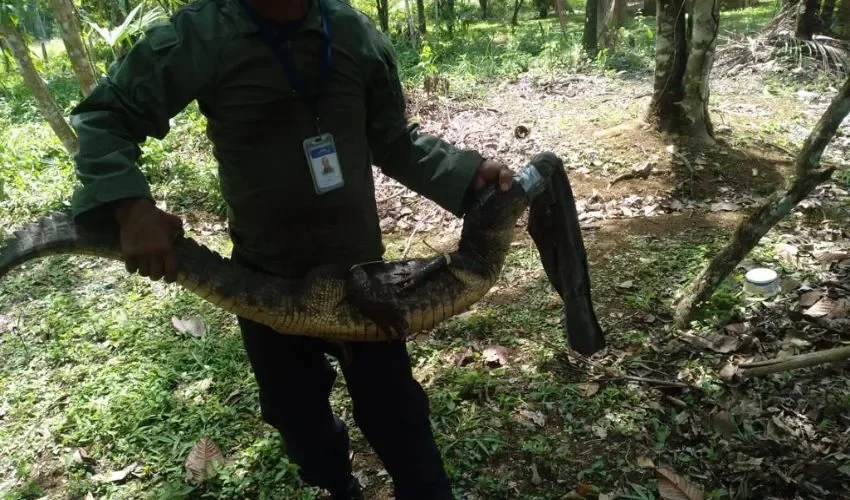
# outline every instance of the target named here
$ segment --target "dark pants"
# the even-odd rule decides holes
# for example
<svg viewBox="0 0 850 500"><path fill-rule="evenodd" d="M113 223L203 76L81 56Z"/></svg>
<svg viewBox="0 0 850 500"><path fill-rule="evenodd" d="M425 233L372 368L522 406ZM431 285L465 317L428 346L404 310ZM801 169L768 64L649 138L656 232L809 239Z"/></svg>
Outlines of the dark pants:
<svg viewBox="0 0 850 500"><path fill-rule="evenodd" d="M259 387L263 419L279 430L284 440L288 457L299 466L302 479L308 484L333 490L350 479L349 440L345 425L333 413L328 399L337 375L325 354L341 359L341 349L337 344L313 338L280 334L260 324L239 317L245 346ZM451 491L430 426L428 401L425 393L413 376L405 343L350 343L340 364L353 404L353 418L395 482L397 500L429 499L434 500L452 499Z"/></svg>

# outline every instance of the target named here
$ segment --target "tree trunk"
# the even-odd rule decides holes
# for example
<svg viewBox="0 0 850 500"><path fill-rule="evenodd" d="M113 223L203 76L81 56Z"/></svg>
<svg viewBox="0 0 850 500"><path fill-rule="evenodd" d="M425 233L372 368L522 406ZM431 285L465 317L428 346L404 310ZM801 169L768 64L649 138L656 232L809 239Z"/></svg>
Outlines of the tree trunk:
<svg viewBox="0 0 850 500"><path fill-rule="evenodd" d="M17 27L12 24L10 20L0 18L0 32L16 61L25 83L32 93L43 116L60 139L68 152L72 155L78 150L78 141L73 131L63 117L59 107L46 87L44 82L33 64L27 45Z"/></svg>
<svg viewBox="0 0 850 500"><path fill-rule="evenodd" d="M96 85L97 81L82 41L81 32L76 20L74 8L71 0L50 0L53 9L60 28L60 32L70 61L79 81L80 88L84 96L88 96Z"/></svg>
<svg viewBox="0 0 850 500"><path fill-rule="evenodd" d="M1 37L0 39L0 54L2 54L4 66L4 72L7 73L11 70L11 63L10 59L7 45Z"/></svg>
<svg viewBox="0 0 850 500"><path fill-rule="evenodd" d="M695 0L692 17L693 23L693 33L690 43L690 50L685 73L683 78L684 96L682 106L689 130L684 130L687 135L712 142L713 136L713 130L708 110L709 93L709 79L714 60L715 50L719 24L719 0Z"/></svg>
<svg viewBox="0 0 850 500"><path fill-rule="evenodd" d="M418 50L417 36L414 27L414 23L411 10L410 4L410 0L404 0L405 10L407 22L409 36L411 45Z"/></svg>
<svg viewBox="0 0 850 500"><path fill-rule="evenodd" d="M597 32L599 0L586 0L585 13L585 20L583 36L583 48L588 56L595 59L598 52L598 43Z"/></svg>
<svg viewBox="0 0 850 500"><path fill-rule="evenodd" d="M447 30L450 37L454 34L455 10L454 8L455 4L455 0L445 0L445 8L443 12L443 15L447 22ZM443 0L437 0L438 2Z"/></svg>
<svg viewBox="0 0 850 500"><path fill-rule="evenodd" d="M693 317L697 306L711 296L719 285L737 265L779 221L787 215L820 184L832 176L835 168L819 169L820 162L823 152L850 111L850 78L848 78L806 140L795 162L795 178L789 189L781 196L775 195L757 210L741 222L735 233L725 248L721 250L691 283L676 308L676 324L683 329Z"/></svg>
<svg viewBox="0 0 850 500"><path fill-rule="evenodd" d="M511 24L513 26L517 26L518 24L518 17L523 1L524 0L515 0L515 3L512 17Z"/></svg>
<svg viewBox="0 0 850 500"><path fill-rule="evenodd" d="M540 19L544 19L548 17L548 13L552 0L535 0L535 6L538 12L538 16Z"/></svg>
<svg viewBox="0 0 850 500"><path fill-rule="evenodd" d="M644 16L656 16L656 0L643 0L643 6L640 13Z"/></svg>
<svg viewBox="0 0 850 500"><path fill-rule="evenodd" d="M479 4L481 9L481 13L482 19L487 19L488 17L488 0L479 0Z"/></svg>
<svg viewBox="0 0 850 500"><path fill-rule="evenodd" d="M821 18L822 26L825 31L830 32L833 23L835 8L836 0L823 0L823 5L820 18Z"/></svg>
<svg viewBox="0 0 850 500"><path fill-rule="evenodd" d="M426 14L424 0L416 0L417 6L418 18L419 28L419 32L424 35L427 31Z"/></svg>
<svg viewBox="0 0 850 500"><path fill-rule="evenodd" d="M838 9L838 18L842 33L847 34L850 30L850 0L841 0Z"/></svg>
<svg viewBox="0 0 850 500"><path fill-rule="evenodd" d="M683 121L680 103L684 97L683 79L687 62L687 47L684 0L657 0L657 19L655 61L654 90L648 113L647 120L660 132L675 132L679 130Z"/></svg>
<svg viewBox="0 0 850 500"><path fill-rule="evenodd" d="M627 0L614 0L613 14L613 18L615 22L615 26L618 28L624 25L628 19L629 15L628 8L628 4Z"/></svg>
<svg viewBox="0 0 850 500"><path fill-rule="evenodd" d="M817 16L820 5L820 0L800 0L796 28L796 38L803 40L811 40L815 32L817 24Z"/></svg>
<svg viewBox="0 0 850 500"><path fill-rule="evenodd" d="M598 0L597 37L599 45L606 47L611 46L614 35L618 28L624 24L628 16L627 5L626 0Z"/></svg>
<svg viewBox="0 0 850 500"><path fill-rule="evenodd" d="M389 33L388 5L388 0L376 0L376 3L381 30L385 33ZM51 0L56 1L58 0Z"/></svg>

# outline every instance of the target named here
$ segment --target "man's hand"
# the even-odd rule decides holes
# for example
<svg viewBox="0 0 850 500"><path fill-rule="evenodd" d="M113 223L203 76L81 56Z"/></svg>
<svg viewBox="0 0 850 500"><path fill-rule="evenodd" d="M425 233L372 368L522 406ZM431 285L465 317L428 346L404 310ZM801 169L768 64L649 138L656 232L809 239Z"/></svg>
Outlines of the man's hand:
<svg viewBox="0 0 850 500"><path fill-rule="evenodd" d="M491 160L485 160L478 169L477 174L472 183L472 189L477 191L494 182L498 182L501 190L506 191L511 187L513 176L513 171L504 164Z"/></svg>
<svg viewBox="0 0 850 500"><path fill-rule="evenodd" d="M153 281L157 281L164 277L166 282L171 283L175 281L178 273L178 263L175 248L175 239L183 234L182 220L161 210L152 201L145 199L129 199L119 203L115 209L115 214L120 226L120 243L127 271L131 273L138 271L140 275L148 277Z"/></svg>

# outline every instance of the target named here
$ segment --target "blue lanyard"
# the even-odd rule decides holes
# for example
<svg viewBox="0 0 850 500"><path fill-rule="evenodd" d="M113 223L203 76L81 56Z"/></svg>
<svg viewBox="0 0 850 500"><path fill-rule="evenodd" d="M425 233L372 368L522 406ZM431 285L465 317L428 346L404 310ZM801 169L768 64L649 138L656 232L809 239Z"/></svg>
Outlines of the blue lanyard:
<svg viewBox="0 0 850 500"><path fill-rule="evenodd" d="M317 0L321 14L322 22L322 55L320 65L320 84L317 90L308 96L304 80L298 72L295 66L289 41L280 39L272 28L270 22L262 16L244 0L239 0L245 11L256 25L262 37L271 51L279 60L291 83L293 90L298 93L310 108L314 115L317 131L321 134L319 119L319 95L322 89L327 82L330 74L330 64L332 48L331 41L331 26L326 8L322 0ZM282 44L286 45L286 50L282 49Z"/></svg>

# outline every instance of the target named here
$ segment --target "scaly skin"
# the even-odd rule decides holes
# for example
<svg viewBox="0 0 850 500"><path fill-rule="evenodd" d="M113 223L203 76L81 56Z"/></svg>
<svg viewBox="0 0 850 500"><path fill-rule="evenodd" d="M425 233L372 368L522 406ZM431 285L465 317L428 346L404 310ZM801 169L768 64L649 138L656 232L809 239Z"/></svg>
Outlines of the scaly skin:
<svg viewBox="0 0 850 500"><path fill-rule="evenodd" d="M178 285L229 312L269 326L283 334L304 335L338 341L380 341L402 338L410 334L430 330L443 321L466 310L484 296L498 278L513 235L516 222L530 201L520 184L515 181L510 190L503 193L487 187L466 215L458 250L446 256L371 264L348 269L337 266L325 266L312 269L304 279L287 279L257 272L235 264L190 238L183 238L176 243L180 271L176 281ZM75 223L67 214L52 214L16 233L0 250L0 278L27 261L60 254L87 255L122 261L117 227L89 227ZM545 179L552 168L563 168L555 155L542 154L532 162Z"/></svg>

